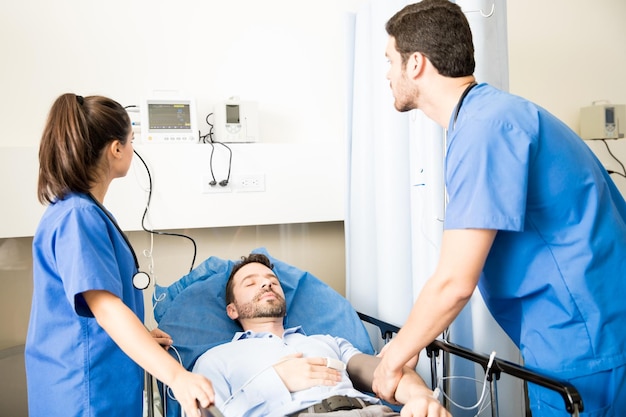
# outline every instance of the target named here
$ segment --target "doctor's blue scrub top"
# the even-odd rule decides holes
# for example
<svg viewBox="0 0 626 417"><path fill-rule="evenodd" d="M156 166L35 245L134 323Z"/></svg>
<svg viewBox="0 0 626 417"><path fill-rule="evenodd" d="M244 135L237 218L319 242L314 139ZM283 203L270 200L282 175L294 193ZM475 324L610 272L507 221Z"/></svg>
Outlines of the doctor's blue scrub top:
<svg viewBox="0 0 626 417"><path fill-rule="evenodd" d="M113 341L97 323L80 293L91 290L106 290L117 296L143 321L143 294L132 286L132 277L136 270L134 259L122 236L110 219L87 195L71 194L64 199L51 204L43 215L33 241L33 256L34 292L25 351L29 410L30 417L49 416L142 416L142 403L143 371Z"/></svg>
<svg viewBox="0 0 626 417"><path fill-rule="evenodd" d="M545 110L524 99L505 93L485 84L479 84L470 91L461 106L456 124L450 120L445 172L449 203L446 210L445 229L493 229L498 231L479 282L479 289L492 315L521 350L526 365L562 379L592 374L626 364L626 304L623 300L626 290L626 203L602 165L583 141L565 125Z"/></svg>

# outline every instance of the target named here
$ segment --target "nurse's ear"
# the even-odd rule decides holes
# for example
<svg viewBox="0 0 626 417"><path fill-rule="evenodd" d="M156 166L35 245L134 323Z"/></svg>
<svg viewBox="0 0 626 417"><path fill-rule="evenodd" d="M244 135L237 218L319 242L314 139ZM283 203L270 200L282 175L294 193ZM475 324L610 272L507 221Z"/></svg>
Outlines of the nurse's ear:
<svg viewBox="0 0 626 417"><path fill-rule="evenodd" d="M107 152L109 156L115 159L120 159L122 156L122 144L120 140L116 139L115 139L109 143L106 148Z"/></svg>

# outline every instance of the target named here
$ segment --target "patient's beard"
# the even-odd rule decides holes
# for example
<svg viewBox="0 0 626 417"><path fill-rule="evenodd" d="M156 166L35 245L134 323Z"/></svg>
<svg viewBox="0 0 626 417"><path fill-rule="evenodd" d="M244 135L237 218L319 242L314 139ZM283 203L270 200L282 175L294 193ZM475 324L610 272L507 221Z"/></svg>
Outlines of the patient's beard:
<svg viewBox="0 0 626 417"><path fill-rule="evenodd" d="M239 304L235 300L234 304L237 310L239 316L238 319L265 318L275 318L284 317L286 313L286 304L285 299L278 294L272 291L276 298L276 299L269 301L264 300L260 304L259 300L267 291L262 291L261 293L257 294L251 302Z"/></svg>

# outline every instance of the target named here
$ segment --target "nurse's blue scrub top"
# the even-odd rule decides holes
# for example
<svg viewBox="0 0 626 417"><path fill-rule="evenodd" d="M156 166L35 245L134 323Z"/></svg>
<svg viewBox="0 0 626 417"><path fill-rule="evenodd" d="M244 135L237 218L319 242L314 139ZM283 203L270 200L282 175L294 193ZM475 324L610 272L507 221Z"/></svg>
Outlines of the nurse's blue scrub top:
<svg viewBox="0 0 626 417"><path fill-rule="evenodd" d="M29 416L142 416L142 399L143 371L120 349L97 323L80 293L90 290L106 290L117 296L143 321L143 294L132 286L132 279L136 266L132 254L120 233L106 215L87 195L71 194L63 200L50 205L43 216L33 241L33 259L34 289L30 321L26 344L26 364L29 410Z"/></svg>
<svg viewBox="0 0 626 417"><path fill-rule="evenodd" d="M450 121L445 171L449 203L446 210L445 229L494 229L498 232L479 283L479 288L491 313L520 349L527 365L564 379L598 372L626 363L626 304L623 300L626 289L626 203L603 167L585 143L564 124L543 109L521 98L505 93L485 84L480 84L472 89L463 102L455 125Z"/></svg>

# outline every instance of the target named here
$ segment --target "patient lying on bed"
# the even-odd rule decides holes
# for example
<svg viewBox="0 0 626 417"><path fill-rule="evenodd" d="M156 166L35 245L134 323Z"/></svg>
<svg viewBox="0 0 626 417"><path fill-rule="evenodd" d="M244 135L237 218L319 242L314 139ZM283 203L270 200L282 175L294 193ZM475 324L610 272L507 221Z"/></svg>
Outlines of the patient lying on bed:
<svg viewBox="0 0 626 417"><path fill-rule="evenodd" d="M192 371L206 375L212 382L216 397L216 405L226 417L249 416L261 417L304 416L308 413L331 413L337 417L344 413L354 416L382 417L399 415L374 397L364 394L360 390L370 392L373 372L378 362L376 357L361 353L345 339L324 335L305 335L299 327L285 329L283 323L286 312L284 293L268 258L262 254L252 254L234 266L226 287L226 310L229 317L239 322L244 331L236 334L232 341L211 349L199 357ZM420 377L411 368L406 368L395 394L396 401L403 404L407 416L451 416L433 396Z"/></svg>

